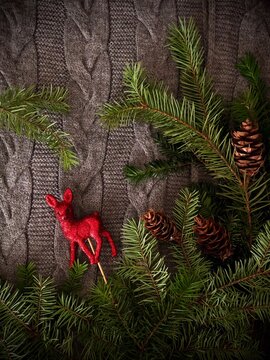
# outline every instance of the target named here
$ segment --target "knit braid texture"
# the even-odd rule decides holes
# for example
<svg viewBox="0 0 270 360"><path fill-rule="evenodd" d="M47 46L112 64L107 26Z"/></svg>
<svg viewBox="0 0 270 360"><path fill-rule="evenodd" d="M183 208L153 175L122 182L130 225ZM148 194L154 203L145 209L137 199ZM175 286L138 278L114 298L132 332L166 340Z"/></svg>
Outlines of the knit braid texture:
<svg viewBox="0 0 270 360"><path fill-rule="evenodd" d="M245 85L234 67L237 59L249 50L256 55L268 82L270 82L270 44L269 37L270 9L268 1L249 0L243 1L215 0L170 0L166 1L156 0L145 1L141 0L27 0L0 2L0 51L0 91L9 86L20 86L32 84L39 86L48 84L66 86L69 92L70 113L66 116L49 114L59 127L70 134L80 159L80 165L67 173L62 170L56 157L45 147L0 130L0 273L9 280L14 279L16 264L34 261L43 275L53 274L58 282L68 269L68 244L44 199L47 192L59 197L67 186L74 191L74 207L79 218L95 210L100 211L104 226L111 232L117 247L121 250L121 226L128 217L137 217L150 208L162 208L170 216L179 188L203 179L206 175L203 171L194 166L185 169L183 173L161 180L152 180L134 187L125 180L121 169L126 163L143 164L157 157L158 153L148 126L136 124L110 132L102 127L96 114L103 103L118 98L122 92L122 75L125 65L134 61L141 61L148 73L164 82L177 96L179 74L169 55L166 43L168 24L176 22L178 17L194 17L203 38L206 66L213 77L216 88L229 102ZM111 272L113 261L110 256L110 249L104 245L101 261L106 273ZM87 282L96 281L97 271L96 266L91 266Z"/></svg>

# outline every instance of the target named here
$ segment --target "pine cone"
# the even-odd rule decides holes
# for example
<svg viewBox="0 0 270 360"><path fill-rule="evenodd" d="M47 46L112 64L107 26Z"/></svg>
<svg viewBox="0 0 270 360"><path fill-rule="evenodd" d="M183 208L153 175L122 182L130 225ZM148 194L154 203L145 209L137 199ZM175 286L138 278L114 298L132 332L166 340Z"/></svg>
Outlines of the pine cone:
<svg viewBox="0 0 270 360"><path fill-rule="evenodd" d="M265 160L264 144L263 143L262 136L259 132L259 127L249 119L245 120L241 125L240 131L232 131L232 143L234 147L234 158L237 165L241 173L245 173L249 176L254 176L264 164Z"/></svg>
<svg viewBox="0 0 270 360"><path fill-rule="evenodd" d="M153 236L160 240L167 241L173 241L180 242L181 240L181 236L179 231L173 221L162 212L158 212L153 210L154 209L149 209L143 216L142 214L142 219L144 222L146 228L151 232Z"/></svg>
<svg viewBox="0 0 270 360"><path fill-rule="evenodd" d="M233 254L232 246L230 240L227 230L222 226L216 222L213 218L206 219L199 215L195 219L195 226L194 231L197 236L197 242L200 246L203 252L209 255L221 259L223 262Z"/></svg>

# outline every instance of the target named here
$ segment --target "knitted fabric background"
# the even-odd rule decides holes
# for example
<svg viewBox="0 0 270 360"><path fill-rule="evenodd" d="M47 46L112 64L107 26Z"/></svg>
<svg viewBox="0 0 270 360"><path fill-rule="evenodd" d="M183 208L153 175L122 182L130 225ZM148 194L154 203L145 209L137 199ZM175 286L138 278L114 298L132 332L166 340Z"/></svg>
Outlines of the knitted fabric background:
<svg viewBox="0 0 270 360"><path fill-rule="evenodd" d="M69 172L63 172L56 157L42 145L35 144L4 131L0 131L0 274L9 279L14 279L16 264L33 260L43 275L53 274L59 281L67 271L69 256L68 242L64 238L51 210L44 201L45 194L49 193L60 196L68 185L74 191L74 204L77 216L83 216L94 210L100 211L105 227L110 230L117 245L121 249L121 226L128 217L137 217L148 208L163 209L170 215L179 188L205 177L204 172L194 167L186 168L184 173L170 176L167 180L151 180L136 187L127 183L122 174L122 169L125 163L142 164L157 157L158 153L148 126L137 124L109 132L101 126L96 113L103 103L121 97L123 67L133 61L140 61L150 75L163 81L177 96L178 88L178 73L165 46L168 26L180 17L194 17L201 33L205 50L206 65L213 78L217 90L229 101L245 84L235 69L236 60L247 51L252 51L257 57L266 81L270 82L270 1L246 0L147 0L0 0L0 90L13 86L54 84L68 87L71 112L65 117L49 114L60 127L71 134L75 147L80 159L80 165ZM109 246L105 242L101 260L107 273L113 268ZM95 281L97 274L96 265L89 269L87 281Z"/></svg>

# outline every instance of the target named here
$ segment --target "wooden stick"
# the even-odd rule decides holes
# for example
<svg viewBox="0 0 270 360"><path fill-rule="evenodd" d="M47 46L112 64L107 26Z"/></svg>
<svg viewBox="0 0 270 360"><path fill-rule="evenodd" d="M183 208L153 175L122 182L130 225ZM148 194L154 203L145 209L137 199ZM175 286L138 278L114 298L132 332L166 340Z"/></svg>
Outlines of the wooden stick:
<svg viewBox="0 0 270 360"><path fill-rule="evenodd" d="M104 280L105 284L109 283L108 282L102 267L99 261L97 264L102 276ZM95 251L90 239L89 237L87 240L91 249L92 252L95 256Z"/></svg>

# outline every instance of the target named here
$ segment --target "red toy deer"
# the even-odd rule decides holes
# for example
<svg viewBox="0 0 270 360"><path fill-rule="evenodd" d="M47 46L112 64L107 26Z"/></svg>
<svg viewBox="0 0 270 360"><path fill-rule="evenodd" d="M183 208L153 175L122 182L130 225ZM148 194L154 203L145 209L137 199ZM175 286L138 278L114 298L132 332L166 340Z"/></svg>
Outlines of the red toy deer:
<svg viewBox="0 0 270 360"><path fill-rule="evenodd" d="M74 264L76 246L77 244L88 257L91 264L98 263L102 244L102 236L106 238L110 244L112 256L116 256L117 253L116 248L110 233L103 228L100 217L98 212L94 212L79 220L74 219L72 204L73 194L71 189L67 188L64 193L63 197L63 201L59 201L52 195L47 195L46 200L47 204L54 209L55 215L61 226L63 233L70 243L70 266ZM93 238L96 242L96 249L94 254L90 251L85 242L89 238Z"/></svg>

